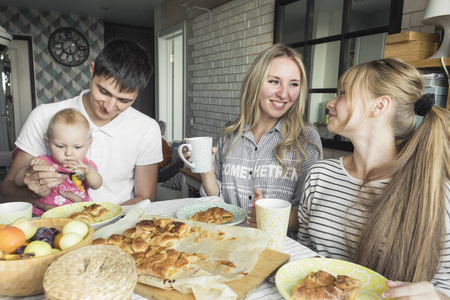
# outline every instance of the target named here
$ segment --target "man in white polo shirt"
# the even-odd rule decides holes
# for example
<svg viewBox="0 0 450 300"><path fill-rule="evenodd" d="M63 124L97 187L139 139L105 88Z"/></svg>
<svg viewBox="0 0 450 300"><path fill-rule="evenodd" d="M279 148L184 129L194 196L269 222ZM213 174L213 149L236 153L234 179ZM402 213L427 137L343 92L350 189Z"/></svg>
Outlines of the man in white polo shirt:
<svg viewBox="0 0 450 300"><path fill-rule="evenodd" d="M57 112L69 107L78 109L89 121L92 132L93 142L87 155L88 159L94 161L103 179L103 186L97 190L90 190L89 195L91 200L96 202L105 201L126 205L133 204L145 199L154 200L157 180L158 164L163 158L159 125L156 121L131 107L139 92L147 85L153 70L149 54L142 47L135 43L120 39L109 42L91 65L91 89L84 91L77 97L56 103L40 105L33 110L23 127L16 143L19 150L2 185L2 201L27 201L32 203L50 193L51 188L59 185L63 180L62 175L56 172L55 166L34 165L27 168L24 180L26 188L20 188L14 184L14 177L19 170L28 164L33 157L49 154L44 139L50 118ZM81 198L67 190L59 193L73 202L80 202ZM41 209L48 210L52 206L42 206Z"/></svg>

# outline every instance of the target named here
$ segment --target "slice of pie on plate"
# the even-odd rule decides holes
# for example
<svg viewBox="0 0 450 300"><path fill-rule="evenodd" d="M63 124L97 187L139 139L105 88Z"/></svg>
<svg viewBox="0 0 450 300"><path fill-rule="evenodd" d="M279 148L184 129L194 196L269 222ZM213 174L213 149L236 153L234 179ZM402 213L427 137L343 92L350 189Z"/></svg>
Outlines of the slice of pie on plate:
<svg viewBox="0 0 450 300"><path fill-rule="evenodd" d="M302 282L294 288L292 296L293 300L325 300L329 299L342 300L355 300L358 293L361 287L361 281L357 279L344 275L338 275L336 279L332 274L322 270L308 274Z"/></svg>
<svg viewBox="0 0 450 300"><path fill-rule="evenodd" d="M232 213L220 207L212 207L207 210L198 212L193 215L189 217L189 220L198 221L207 223L218 224L224 224L229 222L233 220L234 217Z"/></svg>

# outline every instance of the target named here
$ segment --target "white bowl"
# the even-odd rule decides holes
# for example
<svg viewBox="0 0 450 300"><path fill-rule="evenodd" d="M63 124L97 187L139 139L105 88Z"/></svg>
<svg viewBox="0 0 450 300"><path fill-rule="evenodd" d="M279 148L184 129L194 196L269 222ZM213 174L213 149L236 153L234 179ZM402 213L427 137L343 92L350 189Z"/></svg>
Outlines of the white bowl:
<svg viewBox="0 0 450 300"><path fill-rule="evenodd" d="M9 225L19 218L24 217L31 220L32 214L32 204L27 202L8 202L0 204L0 224Z"/></svg>

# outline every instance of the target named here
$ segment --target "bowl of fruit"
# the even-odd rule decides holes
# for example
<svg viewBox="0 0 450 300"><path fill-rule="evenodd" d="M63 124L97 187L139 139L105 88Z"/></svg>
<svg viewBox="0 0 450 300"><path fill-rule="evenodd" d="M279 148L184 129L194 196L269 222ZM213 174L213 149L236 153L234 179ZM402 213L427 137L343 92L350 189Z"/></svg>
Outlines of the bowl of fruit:
<svg viewBox="0 0 450 300"><path fill-rule="evenodd" d="M0 295L15 296L25 296L43 293L43 277L49 265L60 257L72 250L92 244L94 229L89 225L79 220L67 219L43 219L29 220L25 218L20 218L10 225L0 225Z"/></svg>

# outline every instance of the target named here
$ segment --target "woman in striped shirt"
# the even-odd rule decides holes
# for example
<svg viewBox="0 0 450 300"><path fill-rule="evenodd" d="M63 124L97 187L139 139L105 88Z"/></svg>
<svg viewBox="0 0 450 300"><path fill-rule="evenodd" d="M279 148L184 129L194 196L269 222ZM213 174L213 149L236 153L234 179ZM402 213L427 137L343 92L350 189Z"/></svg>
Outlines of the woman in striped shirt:
<svg viewBox="0 0 450 300"><path fill-rule="evenodd" d="M358 65L345 72L339 81L337 96L327 105L329 109L329 120L328 129L350 139L354 146L353 154L342 158L319 161L312 166L305 183L305 190L299 208L299 241L325 257L348 260L365 266L383 275L389 279L384 297L407 299L449 299L450 289L450 111L434 106L434 98L424 94L424 83L420 74L414 67L395 59L382 59ZM422 123L416 128L416 114L424 116Z"/></svg>
<svg viewBox="0 0 450 300"><path fill-rule="evenodd" d="M201 174L202 182L201 196L220 195L226 202L250 210L251 222L255 227L253 200L256 193L267 198L276 198L288 200L293 204L289 227L295 236L298 229L297 209L305 176L309 167L322 156L321 141L318 132L312 127L304 123L303 116L307 91L307 83L303 64L298 53L283 44L275 44L259 54L250 68L242 84L239 115L237 119L226 126L213 151L215 155L212 172Z"/></svg>

